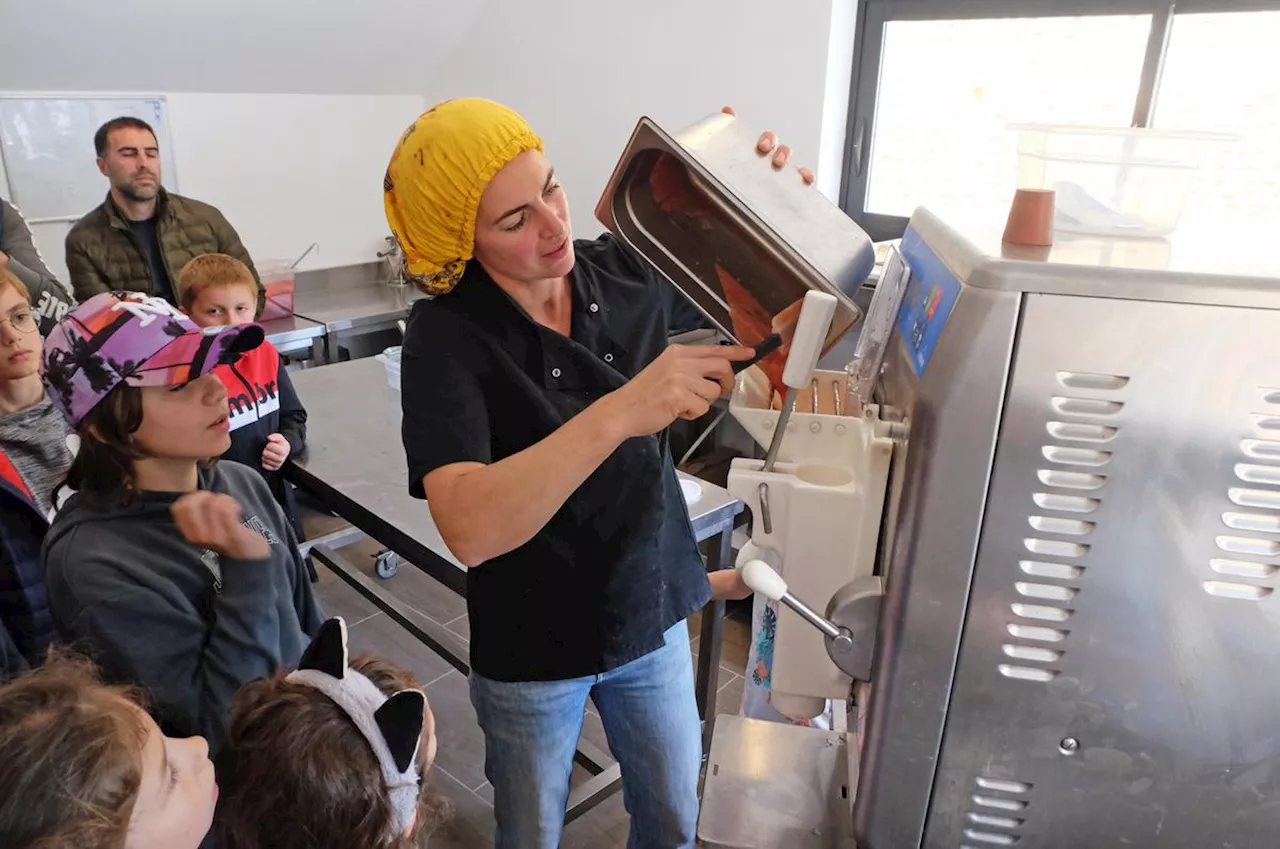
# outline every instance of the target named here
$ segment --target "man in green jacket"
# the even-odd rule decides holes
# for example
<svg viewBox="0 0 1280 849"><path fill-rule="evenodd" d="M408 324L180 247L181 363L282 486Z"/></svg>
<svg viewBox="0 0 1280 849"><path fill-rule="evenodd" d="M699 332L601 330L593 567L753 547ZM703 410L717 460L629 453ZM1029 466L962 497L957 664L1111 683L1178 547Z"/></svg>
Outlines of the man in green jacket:
<svg viewBox="0 0 1280 849"><path fill-rule="evenodd" d="M265 292L252 262L237 233L216 207L166 191L161 184L161 165L158 143L150 125L139 119L124 116L107 122L94 134L98 168L112 186L104 202L73 225L66 239L66 259L74 295L82 303L97 293L118 290L146 292L176 304L180 301L176 287L182 267L195 256L218 252L237 258L248 266L258 284L258 313L265 303Z"/></svg>

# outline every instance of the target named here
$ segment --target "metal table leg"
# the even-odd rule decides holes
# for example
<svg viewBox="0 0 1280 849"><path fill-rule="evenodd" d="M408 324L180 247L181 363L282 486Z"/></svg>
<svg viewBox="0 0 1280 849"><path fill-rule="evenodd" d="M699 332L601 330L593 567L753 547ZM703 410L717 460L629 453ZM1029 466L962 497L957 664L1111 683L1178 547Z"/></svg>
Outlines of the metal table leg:
<svg viewBox="0 0 1280 849"><path fill-rule="evenodd" d="M704 755L709 751L716 710L716 701L725 605L723 601L712 601L703 608L702 614L695 693L700 717L702 721L703 749ZM732 526L712 538L707 565L708 572L729 568L732 555Z"/></svg>

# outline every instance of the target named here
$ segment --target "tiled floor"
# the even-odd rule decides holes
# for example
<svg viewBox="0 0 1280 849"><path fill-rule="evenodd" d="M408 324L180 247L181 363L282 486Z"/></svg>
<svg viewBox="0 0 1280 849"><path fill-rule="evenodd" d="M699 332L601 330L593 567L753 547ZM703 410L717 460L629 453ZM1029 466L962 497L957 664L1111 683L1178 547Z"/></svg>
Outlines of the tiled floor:
<svg viewBox="0 0 1280 849"><path fill-rule="evenodd" d="M453 818L430 839L432 849L468 849L493 846L492 788L485 779L483 739L469 699L466 679L319 563L320 580L315 589L327 615L342 615L348 623L353 654L365 651L380 653L413 671L423 683L435 716L439 743L437 761L430 780L434 788L453 803ZM465 600L406 562L395 577L379 583L418 615L466 638L468 634ZM749 638L750 603L732 606L725 623L717 697L717 713L736 713L741 699ZM624 849L630 823L619 791L565 828L561 849ZM369 540L344 548L341 553L367 573L373 575L373 559L380 547ZM608 752L602 722L589 703L583 729L583 737ZM310 538L342 526L340 520L312 514L303 519ZM699 616L689 619L691 644L696 666ZM590 777L583 768L574 765L574 784Z"/></svg>

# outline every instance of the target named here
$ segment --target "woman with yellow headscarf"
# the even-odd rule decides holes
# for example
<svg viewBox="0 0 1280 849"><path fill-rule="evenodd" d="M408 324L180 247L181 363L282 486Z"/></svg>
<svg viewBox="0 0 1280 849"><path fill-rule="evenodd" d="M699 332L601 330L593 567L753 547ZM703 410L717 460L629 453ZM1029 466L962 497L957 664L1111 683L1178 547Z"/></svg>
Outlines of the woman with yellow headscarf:
<svg viewBox="0 0 1280 849"><path fill-rule="evenodd" d="M675 420L699 418L732 384L731 363L752 358L750 348L668 346L669 334L702 325L702 318L666 280L611 238L574 242L567 201L540 139L516 112L485 99L458 99L436 105L402 135L383 182L387 215L414 281L435 298L416 304L404 335L402 370L403 432L412 495L428 500L433 518L450 551L466 566L471 642L471 697L486 741L486 774L494 786L498 847L557 847L566 806L572 760L591 696L622 772L625 801L632 818L630 847L693 847L701 748L686 618L708 601L710 594L665 431ZM758 149L782 168L790 154L767 133Z"/></svg>

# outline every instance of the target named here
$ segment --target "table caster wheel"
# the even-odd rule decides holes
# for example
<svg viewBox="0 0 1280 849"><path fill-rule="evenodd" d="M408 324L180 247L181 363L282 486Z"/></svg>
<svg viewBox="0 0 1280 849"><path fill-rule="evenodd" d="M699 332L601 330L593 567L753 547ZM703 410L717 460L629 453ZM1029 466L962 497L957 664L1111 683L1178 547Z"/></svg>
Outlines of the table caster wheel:
<svg viewBox="0 0 1280 849"><path fill-rule="evenodd" d="M392 551L384 551L376 556L375 561L375 573L379 578L386 579L394 577L398 572L400 565L400 559L399 555Z"/></svg>

